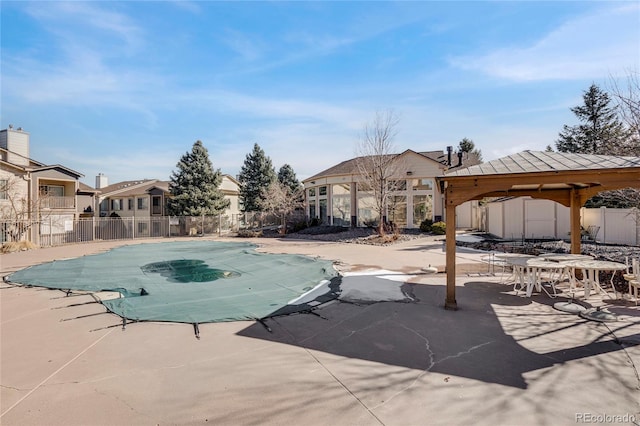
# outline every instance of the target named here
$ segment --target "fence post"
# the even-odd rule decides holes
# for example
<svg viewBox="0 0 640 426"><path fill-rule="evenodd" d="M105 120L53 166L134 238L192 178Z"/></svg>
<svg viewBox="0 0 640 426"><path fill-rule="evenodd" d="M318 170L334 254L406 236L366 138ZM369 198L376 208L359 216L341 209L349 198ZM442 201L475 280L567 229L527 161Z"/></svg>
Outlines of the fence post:
<svg viewBox="0 0 640 426"><path fill-rule="evenodd" d="M607 224L607 209L604 205L600 209L600 221L599 225L601 226L600 231L601 233L602 243L606 243L607 241L607 230L606 232ZM594 239L595 241L595 237L594 235Z"/></svg>
<svg viewBox="0 0 640 426"><path fill-rule="evenodd" d="M49 216L49 247L53 246L52 241L52 218L53 217Z"/></svg>

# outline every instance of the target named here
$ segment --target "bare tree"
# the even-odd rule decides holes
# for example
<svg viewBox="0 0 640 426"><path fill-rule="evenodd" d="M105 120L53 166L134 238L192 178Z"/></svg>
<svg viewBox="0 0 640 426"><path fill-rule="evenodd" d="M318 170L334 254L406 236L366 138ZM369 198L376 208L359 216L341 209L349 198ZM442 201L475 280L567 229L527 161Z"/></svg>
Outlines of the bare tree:
<svg viewBox="0 0 640 426"><path fill-rule="evenodd" d="M10 241L20 241L27 232L34 226L38 225L38 220L42 219L43 206L46 202L47 194L42 194L34 200L28 196L27 183L14 176L7 179L0 179L0 220L4 225L2 230L5 234L5 238Z"/></svg>
<svg viewBox="0 0 640 426"><path fill-rule="evenodd" d="M303 199L304 188L300 186L296 189L293 189L285 183L275 180L267 188L262 191L261 196L262 200L260 206L262 211L272 214L281 219L282 226L280 232L285 235L287 231L287 220L297 208L302 208L304 204Z"/></svg>
<svg viewBox="0 0 640 426"><path fill-rule="evenodd" d="M635 70L633 71L628 71L627 76L626 83L619 83L617 79L611 77L609 84L613 99L617 107L617 112L621 119L631 131L631 137L628 145L630 149L628 155L640 155L640 71Z"/></svg>
<svg viewBox="0 0 640 426"><path fill-rule="evenodd" d="M640 156L640 71L628 71L625 83L620 83L614 77L610 77L609 83L612 99L616 105L616 111L619 117L629 130L629 136L625 142L621 151L616 155ZM599 207L604 206L618 208L627 208L632 210L629 214L633 216L640 236L640 188L625 188L617 190L601 192L586 202L586 207Z"/></svg>
<svg viewBox="0 0 640 426"><path fill-rule="evenodd" d="M355 161L359 172L361 189L372 194L374 208L378 216L378 232L381 236L385 234L386 211L392 194L404 186L406 182L403 178L403 171L406 167L398 159L393 142L396 135L399 118L391 109L383 112L376 112L373 121L365 125L356 149L357 157Z"/></svg>

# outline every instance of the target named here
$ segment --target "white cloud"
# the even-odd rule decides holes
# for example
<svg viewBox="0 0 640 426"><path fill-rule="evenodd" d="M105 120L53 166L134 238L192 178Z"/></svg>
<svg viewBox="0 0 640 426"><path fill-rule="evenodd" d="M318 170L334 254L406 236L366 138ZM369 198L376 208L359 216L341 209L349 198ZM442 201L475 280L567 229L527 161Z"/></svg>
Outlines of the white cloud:
<svg viewBox="0 0 640 426"><path fill-rule="evenodd" d="M62 38L76 38L78 28L82 26L85 30L97 31L125 42L125 46L120 45L121 50L125 49L139 49L143 43L142 36L142 30L130 17L125 14L99 7L100 3L74 2L38 2L26 9L31 16L39 20L53 33Z"/></svg>
<svg viewBox="0 0 640 426"><path fill-rule="evenodd" d="M640 64L640 27L639 23L640 7L636 2L613 8L601 10L566 22L530 46L503 48L484 55L451 58L452 65L466 70L478 70L492 76L517 81L530 81L554 79L589 79L605 77L623 72L625 68L635 68Z"/></svg>

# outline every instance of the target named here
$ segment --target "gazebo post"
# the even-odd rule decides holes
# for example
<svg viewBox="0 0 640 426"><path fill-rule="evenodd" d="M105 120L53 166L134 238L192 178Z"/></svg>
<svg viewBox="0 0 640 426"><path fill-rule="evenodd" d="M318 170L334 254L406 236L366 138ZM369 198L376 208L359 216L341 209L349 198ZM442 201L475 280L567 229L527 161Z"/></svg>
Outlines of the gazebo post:
<svg viewBox="0 0 640 426"><path fill-rule="evenodd" d="M446 273L447 283L446 292L445 309L450 310L457 310L457 304L455 295L456 273L456 261L455 257L456 251L456 233L455 206L447 200L445 211L446 217L445 221L446 225L446 239L445 243L446 253Z"/></svg>
<svg viewBox="0 0 640 426"><path fill-rule="evenodd" d="M575 189L571 189L570 212L570 218L571 240L571 254L581 254L581 237L580 214L581 207L582 205L580 193Z"/></svg>

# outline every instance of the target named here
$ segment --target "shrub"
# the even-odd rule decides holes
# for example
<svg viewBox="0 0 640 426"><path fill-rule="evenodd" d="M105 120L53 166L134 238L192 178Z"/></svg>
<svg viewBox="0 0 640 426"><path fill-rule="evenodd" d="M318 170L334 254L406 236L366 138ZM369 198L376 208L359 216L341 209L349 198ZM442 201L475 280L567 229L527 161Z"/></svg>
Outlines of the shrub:
<svg viewBox="0 0 640 426"><path fill-rule="evenodd" d="M305 220L301 220L303 221L298 221L289 226L288 227L289 232L295 233L305 229L309 226Z"/></svg>
<svg viewBox="0 0 640 426"><path fill-rule="evenodd" d="M315 217L311 219L309 223L309 227L314 227L319 226L322 222L321 218Z"/></svg>
<svg viewBox="0 0 640 426"><path fill-rule="evenodd" d="M420 224L420 230L423 232L431 232L432 230L433 220L429 219L424 219Z"/></svg>
<svg viewBox="0 0 640 426"><path fill-rule="evenodd" d="M446 226L445 222L437 222L432 224L431 228L431 232L434 234L439 235L444 235L446 232Z"/></svg>
<svg viewBox="0 0 640 426"><path fill-rule="evenodd" d="M250 238L261 237L262 235L262 231L260 230L255 231L253 230L246 229L242 229L238 231L237 236L237 237L246 238Z"/></svg>
<svg viewBox="0 0 640 426"><path fill-rule="evenodd" d="M375 229L377 229L378 228L379 222L377 219L369 219L367 220L363 220L362 224L368 228Z"/></svg>

